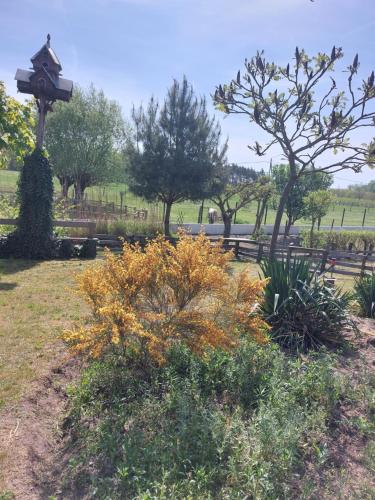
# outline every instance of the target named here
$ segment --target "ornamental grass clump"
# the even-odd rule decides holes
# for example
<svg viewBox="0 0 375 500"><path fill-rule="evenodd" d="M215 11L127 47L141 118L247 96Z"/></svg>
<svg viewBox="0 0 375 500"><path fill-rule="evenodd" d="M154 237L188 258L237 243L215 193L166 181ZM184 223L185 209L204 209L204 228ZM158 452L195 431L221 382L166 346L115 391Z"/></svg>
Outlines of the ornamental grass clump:
<svg viewBox="0 0 375 500"><path fill-rule="evenodd" d="M83 272L78 279L79 289L91 307L92 323L64 333L64 337L75 352L83 352L97 358L112 348L124 353L145 356L160 365L165 361L165 354L176 342L185 345L194 353L201 355L209 348L229 349L235 346L243 333L262 343L267 341L267 325L256 313L257 304L261 299L266 281L250 279L246 271L231 277L229 271L230 253L223 253L220 244L212 245L208 239L201 234L196 239L182 233L175 247L161 236L149 242L144 251L137 245L124 244L122 255L118 256L106 251L105 260Z"/></svg>
<svg viewBox="0 0 375 500"><path fill-rule="evenodd" d="M343 334L346 328L353 328L354 325L348 314L348 307L351 297L350 293L343 293L338 289L327 286L322 279L310 271L311 266L308 260L295 258L282 261L266 260L262 262L261 267L264 276L269 279L265 292L265 300L262 306L263 316L271 327L270 335L277 343L291 351L304 351L324 345L329 346L337 346L343 343L345 338Z"/></svg>
<svg viewBox="0 0 375 500"><path fill-rule="evenodd" d="M367 273L360 277L355 280L354 291L354 295L358 302L360 307L361 314L365 317L371 318L375 318L375 274L374 269L371 273Z"/></svg>

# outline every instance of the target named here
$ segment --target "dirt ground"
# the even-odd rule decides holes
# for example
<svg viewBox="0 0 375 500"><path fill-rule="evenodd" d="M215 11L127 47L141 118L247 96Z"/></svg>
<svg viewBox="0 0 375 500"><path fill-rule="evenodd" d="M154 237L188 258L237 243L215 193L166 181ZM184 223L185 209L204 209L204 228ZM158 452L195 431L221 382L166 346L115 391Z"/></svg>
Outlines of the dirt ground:
<svg viewBox="0 0 375 500"><path fill-rule="evenodd" d="M5 407L0 414L0 449L3 455L1 477L4 498L8 498L5 494L9 492L9 498L26 500L43 499L58 494L54 485L58 482L58 478L51 477L51 471L55 470L56 466L55 458L61 441L60 425L64 415L67 401L66 389L69 383L78 377L79 371L79 363L75 360L66 358L58 364L51 364L50 368L46 374L32 383L23 398L12 406Z"/></svg>
<svg viewBox="0 0 375 500"><path fill-rule="evenodd" d="M67 405L66 387L77 378L81 367L76 360L67 358L62 345L57 349L55 360L44 375L31 384L27 392L18 402L4 408L0 414L0 448L2 455L2 485L0 489L0 499L34 500L39 499L60 498L58 470L64 467L57 462L62 443L61 426ZM328 447L330 451L330 463L320 470L314 468L305 472L313 484L321 486L321 498L338 499L370 498L375 489L375 479L363 463L363 450L366 444L365 439L360 431L355 431L348 421L354 417L360 417L363 410L360 403L353 405L344 403L339 409L335 419L337 423L332 430ZM375 374L375 320L361 320L357 322L361 332L359 337L349 338L357 349L339 358L338 371L351 377L354 385L365 369ZM316 494L310 497L307 492L302 498L317 498Z"/></svg>

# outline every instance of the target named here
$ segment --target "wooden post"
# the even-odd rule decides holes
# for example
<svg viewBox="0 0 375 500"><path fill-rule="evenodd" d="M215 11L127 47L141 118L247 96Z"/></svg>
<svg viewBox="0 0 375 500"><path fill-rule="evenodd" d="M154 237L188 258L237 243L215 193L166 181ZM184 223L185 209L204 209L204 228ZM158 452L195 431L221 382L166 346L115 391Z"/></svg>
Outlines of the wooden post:
<svg viewBox="0 0 375 500"><path fill-rule="evenodd" d="M342 228L344 222L345 210L347 209L343 208L343 210L341 222L341 226Z"/></svg>
<svg viewBox="0 0 375 500"><path fill-rule="evenodd" d="M236 202L236 210L234 214L234 217L233 224L236 224L237 212L238 202Z"/></svg>
<svg viewBox="0 0 375 500"><path fill-rule="evenodd" d="M239 254L239 241L237 241L239 240L235 241L235 249L234 253L236 258L238 258Z"/></svg>
<svg viewBox="0 0 375 500"><path fill-rule="evenodd" d="M367 208L365 208L364 211L362 225L363 228L365 224L366 213L367 211Z"/></svg>
<svg viewBox="0 0 375 500"><path fill-rule="evenodd" d="M264 225L266 225L267 219L268 209L268 205L266 205L264 220Z"/></svg>
<svg viewBox="0 0 375 500"><path fill-rule="evenodd" d="M335 219L333 219L332 221L331 228L331 232L333 230L333 226L334 226Z"/></svg>
<svg viewBox="0 0 375 500"><path fill-rule="evenodd" d="M365 253L362 259L361 268L361 270L360 275L363 276L365 272L366 263L367 261L368 255L369 254Z"/></svg>
<svg viewBox="0 0 375 500"><path fill-rule="evenodd" d="M198 224L202 224L203 220L204 201L203 199L202 202L199 208L198 217Z"/></svg>
<svg viewBox="0 0 375 500"><path fill-rule="evenodd" d="M323 273L325 272L325 269L328 257L328 250L326 250L323 252L321 265L320 272Z"/></svg>
<svg viewBox="0 0 375 500"><path fill-rule="evenodd" d="M44 140L45 122L46 115L47 111L47 104L45 96L41 95L38 102L39 115L38 122L36 141L36 146L38 149L42 149Z"/></svg>
<svg viewBox="0 0 375 500"><path fill-rule="evenodd" d="M263 243L259 243L258 248L258 250L256 262L258 263L262 260L263 250Z"/></svg>
<svg viewBox="0 0 375 500"><path fill-rule="evenodd" d="M293 246L291 245L289 245L287 251L287 259L289 263L290 261L292 256L292 252Z"/></svg>

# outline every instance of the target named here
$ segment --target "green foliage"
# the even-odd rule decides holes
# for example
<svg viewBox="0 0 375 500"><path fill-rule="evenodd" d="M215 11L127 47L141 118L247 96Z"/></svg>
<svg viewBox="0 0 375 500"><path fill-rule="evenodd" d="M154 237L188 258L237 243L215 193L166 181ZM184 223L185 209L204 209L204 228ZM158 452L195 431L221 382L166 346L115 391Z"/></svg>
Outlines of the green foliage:
<svg viewBox="0 0 375 500"><path fill-rule="evenodd" d="M291 225L305 216L305 206L304 199L310 192L327 189L333 184L333 176L323 172L307 171L306 174L298 178L292 187L288 195L285 206L285 211L287 215L289 224ZM290 176L290 170L289 165L278 165L272 166L271 174L278 194L282 195L285 186Z"/></svg>
<svg viewBox="0 0 375 500"><path fill-rule="evenodd" d="M310 264L307 260L294 258L293 260L280 261L274 260L265 260L260 264L264 276L271 279L265 289L265 302L261 307L265 318L271 326L271 336L282 346L292 351L303 351L323 345L337 346L344 342L343 331L349 326L354 326L348 315L347 307L350 301L350 294L327 286L322 281L309 272Z"/></svg>
<svg viewBox="0 0 375 500"><path fill-rule="evenodd" d="M74 184L78 198L82 196L86 187L106 182L114 182L122 177L124 165L118 151L124 138L124 124L119 105L114 101L108 100L102 91L97 91L92 85L87 91L76 87L70 103L58 102L54 103L54 112L47 115L45 140L54 173L59 179L65 197L69 186Z"/></svg>
<svg viewBox="0 0 375 500"><path fill-rule="evenodd" d="M303 245L307 247L320 248L326 248L334 250L351 250L354 252L365 252L375 247L375 231L351 231L347 230L333 231L322 231L314 232L311 236L311 231L304 230L300 233L303 239Z"/></svg>
<svg viewBox="0 0 375 500"><path fill-rule="evenodd" d="M12 203L4 196L0 196L0 217L2 218L17 219L19 210L16 203ZM15 227L11 226L0 225L0 234L5 234L11 232Z"/></svg>
<svg viewBox="0 0 375 500"><path fill-rule="evenodd" d="M4 167L10 157L9 155L14 154L20 160L23 155L29 153L32 149L34 145L34 136L33 129L35 124L34 122L31 103L25 104L21 104L15 99L7 95L5 91L5 87L4 83L0 81L0 168Z"/></svg>
<svg viewBox="0 0 375 500"><path fill-rule="evenodd" d="M372 273L367 273L360 277L355 280L354 290L354 294L359 304L362 315L369 318L375 318L375 273L373 270Z"/></svg>
<svg viewBox="0 0 375 500"><path fill-rule="evenodd" d="M155 222L139 221L134 220L124 221L119 221L113 221L108 224L108 233L114 235L123 237L134 236L144 236L148 238L152 238L163 232L162 225Z"/></svg>
<svg viewBox="0 0 375 500"><path fill-rule="evenodd" d="M199 359L181 346L172 350L164 367L157 369L135 365L115 357L93 365L84 373L81 383L69 391L72 407L67 422L70 426L70 469L67 473L67 490L63 493L70 498L78 487L81 494L91 498L133 499L158 498L254 498L268 500L290 497L294 483L306 459L310 461L316 449L324 448L324 436L332 414L341 395L341 384L334 375L328 357L303 363L286 357L274 346L261 347L251 343L245 343L231 354L218 351L208 352L206 357Z"/></svg>
<svg viewBox="0 0 375 500"><path fill-rule="evenodd" d="M196 98L193 90L185 77L181 83L175 80L168 92L164 104L161 109L155 100L151 99L145 111L142 107L138 110L133 109L134 137L129 143L127 150L129 160L128 169L129 187L133 193L150 201L160 201L165 203L165 233L169 235L169 221L171 206L175 203L188 199L199 200L208 196L215 167L222 164L227 146L220 148L221 128L214 118L209 118L205 100Z"/></svg>
<svg viewBox="0 0 375 500"><path fill-rule="evenodd" d="M6 239L2 241L1 250L1 254L4 256L20 257L34 259L44 259L53 257L54 250L52 216L52 205L53 193L52 172L48 161L41 150L36 150L29 156L25 157L24 164L19 178L18 195L20 208L19 209L18 225L16 231L8 235Z"/></svg>
<svg viewBox="0 0 375 500"><path fill-rule="evenodd" d="M223 237L229 237L231 232L231 226L233 217L240 209L245 207L250 203L255 200L264 207L262 212L258 210L258 215L256 223L256 229L259 229L260 224L266 204L273 194L273 187L269 178L262 173L258 173L254 169L241 167L235 164L229 164L217 169L215 177L212 184L212 193L210 197L211 201L218 206L224 225Z"/></svg>
<svg viewBox="0 0 375 500"><path fill-rule="evenodd" d="M304 209L304 213L305 217L310 218L312 222L312 232L316 222L321 220L328 212L330 207L334 202L335 198L329 191L322 189L320 190L311 192L303 198Z"/></svg>

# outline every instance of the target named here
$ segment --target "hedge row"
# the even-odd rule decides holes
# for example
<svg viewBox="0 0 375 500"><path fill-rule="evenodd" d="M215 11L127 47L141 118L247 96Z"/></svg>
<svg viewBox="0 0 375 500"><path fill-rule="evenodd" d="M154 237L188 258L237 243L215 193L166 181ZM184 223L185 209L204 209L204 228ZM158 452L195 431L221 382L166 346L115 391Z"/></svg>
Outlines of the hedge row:
<svg viewBox="0 0 375 500"><path fill-rule="evenodd" d="M303 230L301 234L303 241L303 246L315 248L327 248L331 250L337 250L359 252L364 252L373 251L375 247L375 231L351 231L347 230L337 231L315 231L311 238L310 230Z"/></svg>

